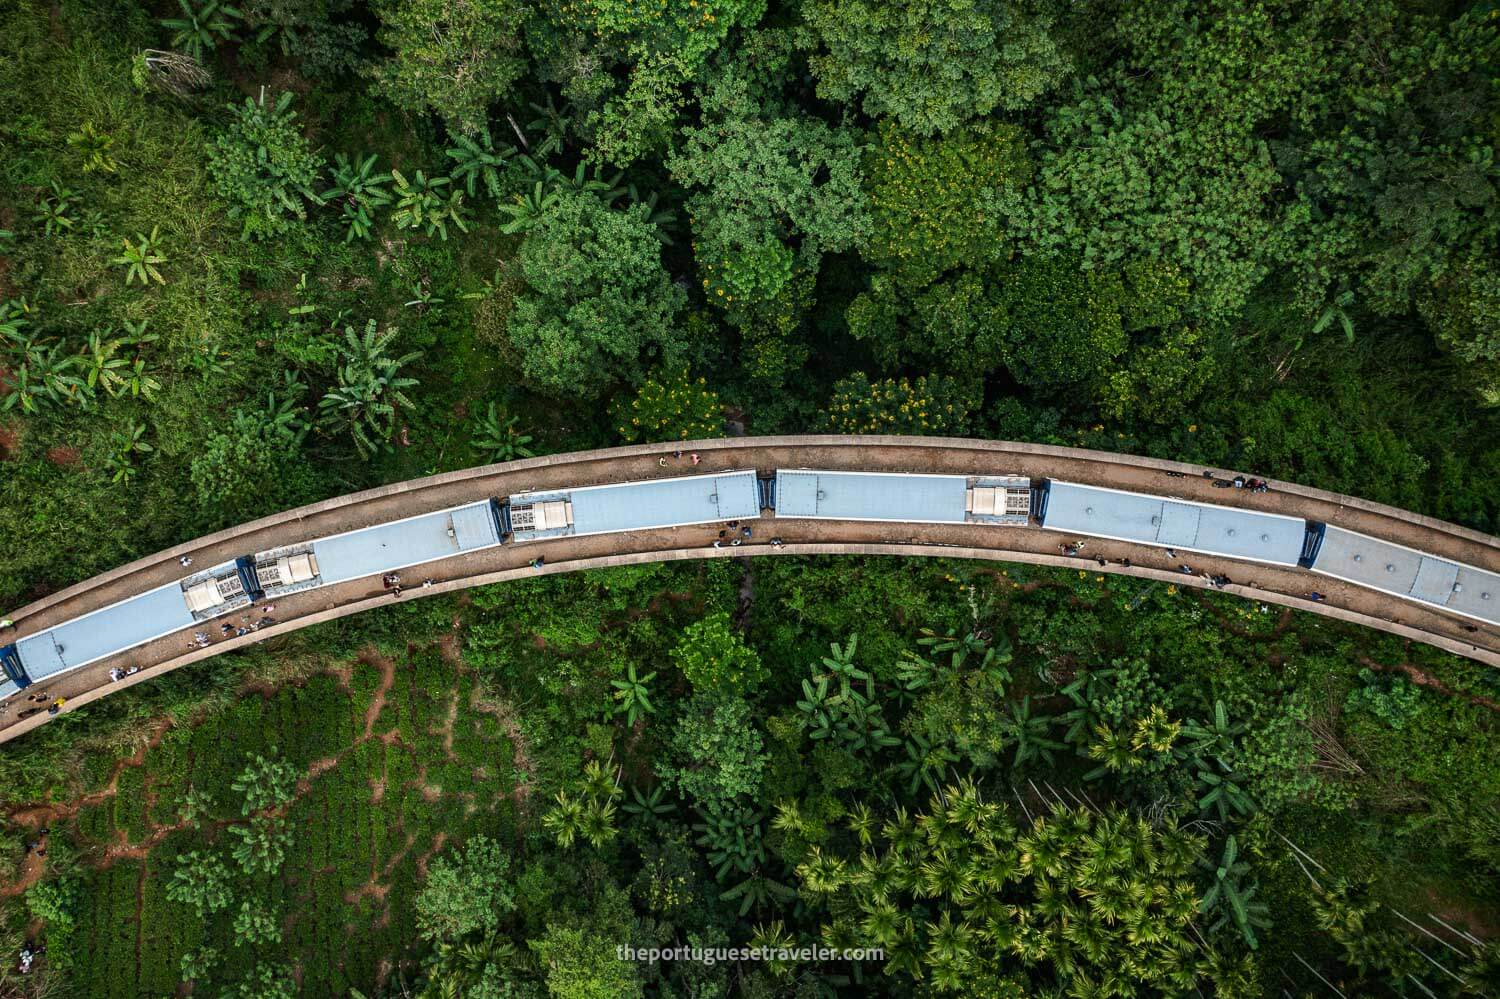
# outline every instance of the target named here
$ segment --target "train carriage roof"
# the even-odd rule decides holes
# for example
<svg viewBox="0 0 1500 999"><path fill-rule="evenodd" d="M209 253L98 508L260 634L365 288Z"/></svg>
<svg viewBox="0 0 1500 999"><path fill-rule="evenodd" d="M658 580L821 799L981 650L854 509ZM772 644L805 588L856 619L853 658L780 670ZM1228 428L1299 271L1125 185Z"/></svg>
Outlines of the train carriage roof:
<svg viewBox="0 0 1500 999"><path fill-rule="evenodd" d="M323 585L357 579L497 545L501 540L492 502L486 501L420 515L316 540L312 544Z"/></svg>
<svg viewBox="0 0 1500 999"><path fill-rule="evenodd" d="M196 621L186 602L179 581L173 582L18 640L16 646L23 665L34 682L88 664L191 626Z"/></svg>
<svg viewBox="0 0 1500 999"><path fill-rule="evenodd" d="M1328 525L1313 568L1320 573L1373 589L1416 600L1494 624L1500 624L1500 574L1429 555L1404 546Z"/></svg>
<svg viewBox="0 0 1500 999"><path fill-rule="evenodd" d="M555 525L550 515L537 529L517 527L515 534L519 541L570 535L586 535L666 528L724 521L756 519L761 513L755 470L734 471L515 494L510 499L513 516L517 507L561 502L570 505L571 522L564 517Z"/></svg>
<svg viewBox="0 0 1500 999"><path fill-rule="evenodd" d="M938 475L781 469L776 472L776 514L778 518L801 518L926 523L965 523L968 477L960 475Z"/></svg>
<svg viewBox="0 0 1500 999"><path fill-rule="evenodd" d="M1051 480L1043 525L1049 529L1290 566L1298 564L1307 524L1299 518Z"/></svg>

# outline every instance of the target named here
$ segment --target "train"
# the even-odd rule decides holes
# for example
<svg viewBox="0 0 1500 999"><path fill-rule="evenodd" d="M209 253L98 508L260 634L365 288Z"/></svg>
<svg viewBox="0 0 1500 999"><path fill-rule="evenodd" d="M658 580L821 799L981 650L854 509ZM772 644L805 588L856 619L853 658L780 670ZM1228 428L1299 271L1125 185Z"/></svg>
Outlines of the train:
<svg viewBox="0 0 1500 999"><path fill-rule="evenodd" d="M527 545L557 538L774 518L922 524L971 524L1020 529L1034 528L1306 570L1491 625L1500 625L1500 574L1329 525L1295 517L1098 486L1015 475L969 475L794 469L746 469L516 493L395 520L232 559L0 646L0 697L248 607L294 593L375 576L507 544Z"/></svg>

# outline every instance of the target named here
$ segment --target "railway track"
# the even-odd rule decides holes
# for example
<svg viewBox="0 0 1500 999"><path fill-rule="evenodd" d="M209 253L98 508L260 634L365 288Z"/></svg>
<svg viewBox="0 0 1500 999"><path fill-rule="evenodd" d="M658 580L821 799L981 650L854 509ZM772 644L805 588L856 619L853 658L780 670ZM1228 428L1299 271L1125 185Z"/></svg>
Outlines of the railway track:
<svg viewBox="0 0 1500 999"><path fill-rule="evenodd" d="M651 445L557 455L453 472L340 497L240 525L137 560L9 613L18 626L3 639L13 641L183 577L182 557L204 567L243 555L490 498L525 492L737 469L820 468L833 470L1030 476L1142 492L1319 521L1491 571L1500 571L1500 539L1380 504L1273 480L1265 493L1215 487L1205 473L1226 481L1236 472L1142 457L1021 443L928 438L807 436L729 439L684 443L680 460L675 445ZM755 542L738 548L711 548L715 530L697 526L566 537L486 549L403 570L408 579L431 579L430 587L408 589L405 600L533 575L660 560L806 554L874 554L957 557L1075 567L1204 586L1208 580L1179 573L1179 560L1145 544L1089 540L1085 560L1061 555L1059 548L1079 537L1037 528L997 528L974 524L904 524L780 519L757 532ZM1492 665L1500 665L1500 630L1300 570L1194 554L1193 568L1230 578L1223 591L1375 627ZM278 598L274 625L198 648L179 632L38 684L48 699L65 698L67 711L189 663L391 601L375 576ZM0 742L15 737L48 720L45 711L21 720L25 696L14 696L0 719ZM117 682L109 679L112 667L135 666L139 671ZM546 557L540 570L527 564L539 553ZM762 543L774 535L785 543L776 549ZM1306 598L1315 585L1326 599Z"/></svg>

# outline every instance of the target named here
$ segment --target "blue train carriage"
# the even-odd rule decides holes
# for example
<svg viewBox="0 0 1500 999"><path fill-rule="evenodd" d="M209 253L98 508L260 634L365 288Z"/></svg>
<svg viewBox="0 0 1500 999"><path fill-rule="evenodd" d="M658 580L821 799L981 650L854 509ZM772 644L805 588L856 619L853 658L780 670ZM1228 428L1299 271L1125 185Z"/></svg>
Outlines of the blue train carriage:
<svg viewBox="0 0 1500 999"><path fill-rule="evenodd" d="M1309 525L1301 518L1059 481L1050 479L1041 489L1036 508L1042 527L1058 531L1292 567L1303 563Z"/></svg>
<svg viewBox="0 0 1500 999"><path fill-rule="evenodd" d="M975 523L1022 526L1029 522L1033 500L1030 479L1023 476L985 476L839 471L808 469L778 469L774 481L775 512L778 518L945 524Z"/></svg>
<svg viewBox="0 0 1500 999"><path fill-rule="evenodd" d="M191 627L202 619L189 608L181 580L175 581L20 639L15 643L16 655L25 674L33 682L40 682Z"/></svg>
<svg viewBox="0 0 1500 999"><path fill-rule="evenodd" d="M515 543L569 536L582 536L687 526L759 518L762 507L762 492L754 469L518 493L502 508L506 531Z"/></svg>
<svg viewBox="0 0 1500 999"><path fill-rule="evenodd" d="M1435 556L1338 527L1326 526L1311 566L1313 571L1351 583L1419 602L1492 625L1500 625L1500 574Z"/></svg>
<svg viewBox="0 0 1500 999"><path fill-rule="evenodd" d="M253 559L256 583L265 599L274 599L295 592L373 576L497 546L502 540L501 515L495 500L486 500L409 517L256 554Z"/></svg>

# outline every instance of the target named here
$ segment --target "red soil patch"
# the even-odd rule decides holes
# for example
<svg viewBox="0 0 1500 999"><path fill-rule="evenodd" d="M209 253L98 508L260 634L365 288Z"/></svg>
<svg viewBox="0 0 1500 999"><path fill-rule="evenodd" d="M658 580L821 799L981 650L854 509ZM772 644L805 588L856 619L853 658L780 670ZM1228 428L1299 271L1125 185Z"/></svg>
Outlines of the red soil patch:
<svg viewBox="0 0 1500 999"><path fill-rule="evenodd" d="M81 461L81 452L77 448L69 446L55 446L48 449L46 453L46 460L59 467L67 467L78 465Z"/></svg>
<svg viewBox="0 0 1500 999"><path fill-rule="evenodd" d="M12 427L0 427L0 461L14 460L20 453L21 436L19 431Z"/></svg>

